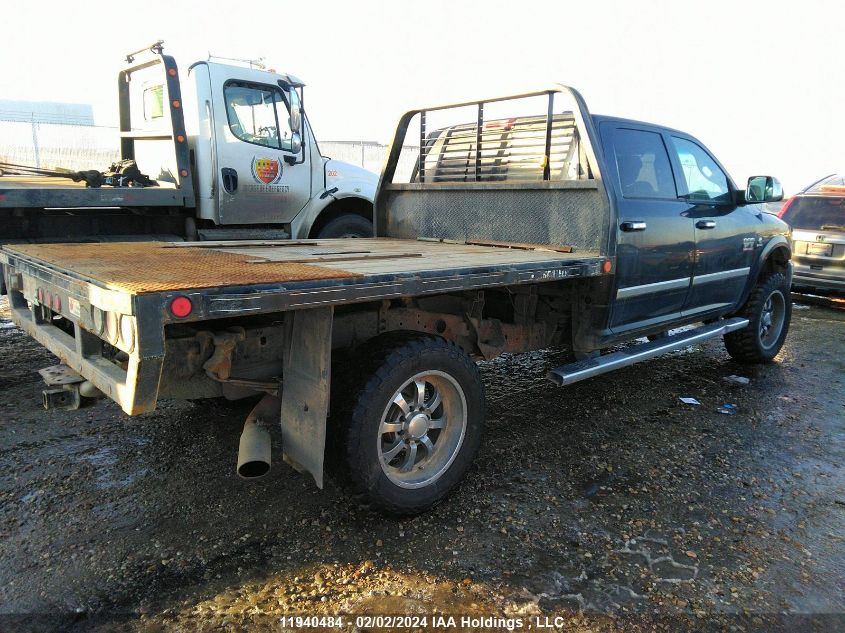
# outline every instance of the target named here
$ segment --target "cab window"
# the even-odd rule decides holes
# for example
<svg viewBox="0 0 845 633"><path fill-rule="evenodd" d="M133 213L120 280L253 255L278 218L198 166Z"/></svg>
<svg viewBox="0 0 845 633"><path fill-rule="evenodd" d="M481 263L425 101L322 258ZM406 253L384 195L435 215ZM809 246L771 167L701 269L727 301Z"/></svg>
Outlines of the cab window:
<svg viewBox="0 0 845 633"><path fill-rule="evenodd" d="M731 198L727 177L707 152L694 142L681 138L672 136L672 140L681 168L682 174L687 186L687 198L694 200L728 202Z"/></svg>
<svg viewBox="0 0 845 633"><path fill-rule="evenodd" d="M276 149L291 149L291 135L288 110L280 90L272 87L238 82L228 82L223 89L229 128L238 139L246 142Z"/></svg>
<svg viewBox="0 0 845 633"><path fill-rule="evenodd" d="M164 86L159 84L153 86L145 87L143 91L143 107L144 119L148 121L164 117Z"/></svg>
<svg viewBox="0 0 845 633"><path fill-rule="evenodd" d="M619 128L613 133L614 151L622 194L626 198L646 198L677 199L677 193L668 153L660 134L648 131Z"/></svg>

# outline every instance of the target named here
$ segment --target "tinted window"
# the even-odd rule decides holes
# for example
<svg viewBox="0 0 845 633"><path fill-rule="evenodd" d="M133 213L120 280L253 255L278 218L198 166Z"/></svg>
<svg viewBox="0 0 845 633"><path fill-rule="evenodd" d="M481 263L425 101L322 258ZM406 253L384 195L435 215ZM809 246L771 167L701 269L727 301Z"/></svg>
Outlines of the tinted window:
<svg viewBox="0 0 845 633"><path fill-rule="evenodd" d="M810 230L845 230L845 198L841 197L803 196L797 196L790 202L782 219L794 228ZM822 227L832 227L827 229ZM843 227L838 229L834 227Z"/></svg>
<svg viewBox="0 0 845 633"><path fill-rule="evenodd" d="M289 115L280 90L271 87L233 82L228 82L224 88L227 116L230 129L237 138L247 142L279 149L291 149L290 138Z"/></svg>
<svg viewBox="0 0 845 633"><path fill-rule="evenodd" d="M627 129L617 129L614 134L614 151L622 193L625 198L656 198L675 199L677 195L673 174L667 151L659 133Z"/></svg>
<svg viewBox="0 0 845 633"><path fill-rule="evenodd" d="M731 196L726 176L711 157L698 145L688 140L676 137L672 137L673 142L687 187L689 198L695 200L722 201L729 201Z"/></svg>

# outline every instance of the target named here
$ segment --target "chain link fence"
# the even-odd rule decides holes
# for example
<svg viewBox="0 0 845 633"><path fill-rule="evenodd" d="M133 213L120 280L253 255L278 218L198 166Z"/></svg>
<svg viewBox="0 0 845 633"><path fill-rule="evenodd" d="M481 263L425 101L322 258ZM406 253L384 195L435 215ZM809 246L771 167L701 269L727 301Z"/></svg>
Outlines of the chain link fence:
<svg viewBox="0 0 845 633"><path fill-rule="evenodd" d="M104 170L119 159L119 133L116 127L86 125L37 121L6 120L0 119L0 161L46 169L64 168L76 171L89 169ZM320 152L325 156L359 166L376 173L380 173L387 151L387 146L376 142L346 141L319 141ZM413 166L413 157L408 166L400 166L399 172L410 171Z"/></svg>

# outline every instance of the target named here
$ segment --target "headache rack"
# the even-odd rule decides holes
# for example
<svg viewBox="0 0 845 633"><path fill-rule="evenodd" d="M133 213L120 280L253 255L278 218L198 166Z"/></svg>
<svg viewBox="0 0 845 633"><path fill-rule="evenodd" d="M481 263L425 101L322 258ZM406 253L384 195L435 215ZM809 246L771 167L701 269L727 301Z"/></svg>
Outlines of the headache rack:
<svg viewBox="0 0 845 633"><path fill-rule="evenodd" d="M175 59L163 53L163 41L159 41L126 55L126 65L119 73L118 84L121 160L136 160L142 171L148 173L162 185L173 183L180 190L186 206L193 206L194 201L189 152L178 68Z"/></svg>
<svg viewBox="0 0 845 633"><path fill-rule="evenodd" d="M591 179L592 175L587 158L582 150L580 132L572 109L555 113L555 99L560 91L550 90L542 93L486 100L418 111L419 125L419 153L410 179L411 183L526 182ZM465 114L470 104L476 117L474 121L432 128L430 112L454 109ZM509 106L518 109L513 102L532 102L520 104L531 113L523 116L498 116L490 112L492 104L499 105L510 102ZM545 112L536 112L541 107Z"/></svg>
<svg viewBox="0 0 845 633"><path fill-rule="evenodd" d="M410 110L400 118L383 171L375 202L376 236L406 239L423 238L461 242L486 241L566 246L581 252L610 252L610 208L596 155L595 130L584 100L574 89L554 84L538 91Z"/></svg>

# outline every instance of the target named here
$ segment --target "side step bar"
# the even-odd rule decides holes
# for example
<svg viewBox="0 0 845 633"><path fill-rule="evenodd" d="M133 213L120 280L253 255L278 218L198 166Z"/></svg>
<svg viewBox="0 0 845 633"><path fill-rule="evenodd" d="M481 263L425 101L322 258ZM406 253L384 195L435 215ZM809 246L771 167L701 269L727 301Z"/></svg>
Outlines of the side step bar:
<svg viewBox="0 0 845 633"><path fill-rule="evenodd" d="M714 337L745 328L749 323L748 319L735 317L689 330L650 342L629 347L620 351L560 366L550 371L548 377L559 386L564 386L646 360Z"/></svg>

